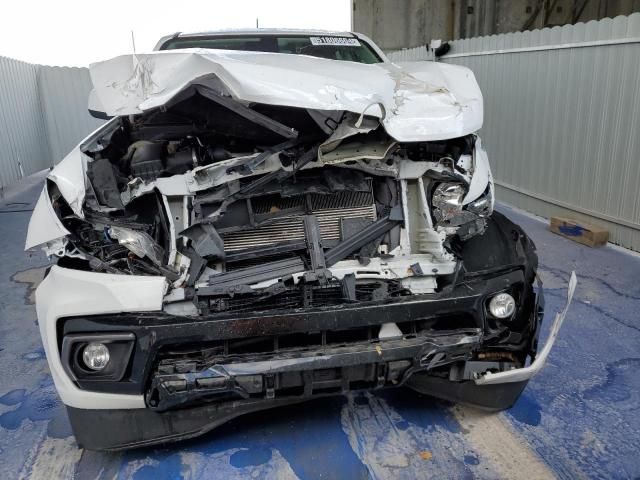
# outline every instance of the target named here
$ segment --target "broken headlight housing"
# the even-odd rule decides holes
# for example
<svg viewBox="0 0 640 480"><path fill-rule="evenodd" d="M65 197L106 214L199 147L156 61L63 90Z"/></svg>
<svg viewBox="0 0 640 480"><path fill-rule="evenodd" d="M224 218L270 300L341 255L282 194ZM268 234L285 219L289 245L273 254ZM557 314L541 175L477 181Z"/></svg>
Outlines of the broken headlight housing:
<svg viewBox="0 0 640 480"><path fill-rule="evenodd" d="M463 201L467 191L466 187L460 183L453 183L445 182L437 185L432 194L432 203L433 215L436 222L436 226L449 227L455 227L463 225L481 218L487 218L492 212L492 199L491 190L488 186L484 194L477 199L464 206Z"/></svg>
<svg viewBox="0 0 640 480"><path fill-rule="evenodd" d="M463 184L453 183L440 183L434 190L432 198L433 214L438 224L448 224L457 216L462 212L462 201L466 192Z"/></svg>
<svg viewBox="0 0 640 480"><path fill-rule="evenodd" d="M493 212L493 193L489 184L484 193L479 197L466 205L465 209L473 213L482 218L486 218L490 216Z"/></svg>
<svg viewBox="0 0 640 480"><path fill-rule="evenodd" d="M164 253L163 249L159 246L149 234L121 227L113 226L109 228L108 233L111 238L117 240L120 244L124 246L131 252L140 258L149 258L155 265L161 265L163 259Z"/></svg>

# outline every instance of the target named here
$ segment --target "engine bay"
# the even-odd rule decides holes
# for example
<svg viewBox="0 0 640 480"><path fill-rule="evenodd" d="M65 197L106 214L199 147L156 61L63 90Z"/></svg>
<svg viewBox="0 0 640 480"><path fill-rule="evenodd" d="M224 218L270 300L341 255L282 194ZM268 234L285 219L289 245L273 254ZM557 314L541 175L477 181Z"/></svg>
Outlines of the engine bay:
<svg viewBox="0 0 640 480"><path fill-rule="evenodd" d="M87 170L82 208L68 204L58 185L50 179L47 188L55 212L70 235L46 246L47 252L58 257L60 266L115 274L164 276L167 280L166 310L193 315L247 309L300 308L382 300L396 296L435 292L452 282L460 267L456 252L464 241L483 232L493 209L493 185L486 155L476 134L432 142L397 142L387 134L377 118L341 111L326 111L239 102L202 86L193 86L164 106L138 115L116 117L80 146Z"/></svg>

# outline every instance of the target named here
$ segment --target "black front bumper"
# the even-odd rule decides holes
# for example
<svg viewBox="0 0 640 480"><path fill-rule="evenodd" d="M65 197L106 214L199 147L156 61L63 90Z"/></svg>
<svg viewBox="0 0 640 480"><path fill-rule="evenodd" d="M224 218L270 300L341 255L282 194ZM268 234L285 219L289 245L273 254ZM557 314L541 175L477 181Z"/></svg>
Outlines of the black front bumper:
<svg viewBox="0 0 640 480"><path fill-rule="evenodd" d="M208 403L188 408L159 412L148 409L92 410L67 407L68 414L77 443L80 447L91 450L115 451L183 440L200 436L233 419L242 415L263 410L290 405L309 400L309 397L287 397L268 399L251 399L220 404ZM453 382L418 372L412 375L407 385L415 391L454 402L469 404L496 411L507 408L514 404L528 382L509 383L498 385L477 386L471 382ZM323 393L313 398L320 398L335 395L330 393Z"/></svg>
<svg viewBox="0 0 640 480"><path fill-rule="evenodd" d="M235 417L246 413L352 391L405 386L429 395L494 410L509 408L525 387L526 382L478 387L472 380L450 381L447 373L450 365L472 359L479 350L502 350L525 356L530 353L538 327L537 303L524 269L513 269L502 274L476 275L439 294L409 296L384 302L301 311L286 311L250 314L241 318L231 315L195 319L156 313L65 319L61 334L132 332L136 339L126 376L118 381L78 379L78 385L87 390L145 395L148 408L128 410L90 410L67 408L78 444L94 450L117 450L177 440L197 436ZM521 292L521 306L512 322L522 331L497 334L500 330L485 317L486 302L492 295L505 290ZM274 347L263 351L228 352L230 341L268 337ZM391 322L401 325L403 338L379 340L376 335L381 325ZM308 341L305 347L281 348L286 339L313 336L318 339L318 345ZM193 352L221 349L206 359L195 360L179 348L186 345ZM352 332L368 332L369 338L347 341ZM327 341L335 337L341 341Z"/></svg>

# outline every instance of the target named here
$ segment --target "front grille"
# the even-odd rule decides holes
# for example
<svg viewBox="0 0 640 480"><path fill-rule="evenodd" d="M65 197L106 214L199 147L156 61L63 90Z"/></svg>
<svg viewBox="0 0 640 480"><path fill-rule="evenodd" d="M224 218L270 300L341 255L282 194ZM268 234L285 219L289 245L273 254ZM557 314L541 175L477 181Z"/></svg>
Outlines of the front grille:
<svg viewBox="0 0 640 480"><path fill-rule="evenodd" d="M239 356L248 355L275 354L290 351L318 350L327 347L349 346L361 342L379 342L378 337L381 325L372 325L334 330L324 330L301 333L294 333L270 336L252 337L239 338L186 345L167 345L160 349L157 355L158 363L183 362L192 368L197 369L205 368L210 365L213 358L220 357L221 362L230 363L243 360ZM411 321L406 321L396 323L403 335L411 338L424 331L419 322Z"/></svg>
<svg viewBox="0 0 640 480"><path fill-rule="evenodd" d="M225 252L232 252L254 247L269 246L280 242L304 240L305 236L303 221L301 216L304 212L306 204L310 206L310 213L317 217L322 241L341 240L341 219L352 218L362 218L372 221L376 221L376 208L372 192L357 192L345 191L326 195L318 194L310 194L307 199L303 196L289 197L271 196L252 199L252 208L255 214L264 214L297 210L297 214L285 216L267 225L257 228L222 234Z"/></svg>
<svg viewBox="0 0 640 480"><path fill-rule="evenodd" d="M238 294L230 298L212 298L204 297L199 299L201 308L210 312L258 312L274 310L304 308L318 308L345 304L346 300L340 283L331 283L326 285L295 285L278 294L265 296L261 298L259 294ZM356 284L356 302L369 302L377 299L379 295L388 298L398 297L406 293L399 281L379 281Z"/></svg>

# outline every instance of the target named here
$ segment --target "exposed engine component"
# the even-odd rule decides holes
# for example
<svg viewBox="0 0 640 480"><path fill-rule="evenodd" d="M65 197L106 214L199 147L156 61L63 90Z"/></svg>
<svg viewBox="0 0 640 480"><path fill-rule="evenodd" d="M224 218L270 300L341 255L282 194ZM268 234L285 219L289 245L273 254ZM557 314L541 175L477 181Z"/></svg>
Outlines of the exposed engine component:
<svg viewBox="0 0 640 480"><path fill-rule="evenodd" d="M152 181L161 176L180 175L202 164L204 159L200 157L196 147L192 145L188 138L186 142L137 141L130 146L126 155L120 160L125 172L127 165L131 176L140 178L147 182ZM226 155L218 153L224 160Z"/></svg>
<svg viewBox="0 0 640 480"><path fill-rule="evenodd" d="M381 281L397 277L409 293L437 290L437 279L427 276L419 261L404 271L399 267L370 266L372 259L399 259L410 254L426 255L442 263L438 272L450 271L454 255L444 244L446 238L457 235L464 240L482 232L493 203L490 188L470 202L464 200L472 193L472 177L481 165L474 159L475 135L445 141L396 144L370 119L365 130L354 126L356 119L348 114L328 133L308 111L284 107L269 107L275 119L286 116L295 129L201 89L195 89L192 94L169 108L136 117L133 121L123 116L105 137L86 147L89 181L84 220L77 217L58 195L62 221L72 234L65 249L75 253L65 260L98 271L166 276L184 299L192 298L199 309L222 309L236 293L272 299L298 292L311 303L313 287L337 281L346 301L359 301L360 275ZM222 125L207 110L234 112L233 120ZM354 260L362 269L342 274L340 264ZM186 123L182 110L190 111Z"/></svg>

